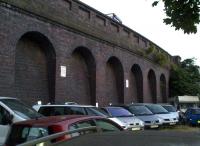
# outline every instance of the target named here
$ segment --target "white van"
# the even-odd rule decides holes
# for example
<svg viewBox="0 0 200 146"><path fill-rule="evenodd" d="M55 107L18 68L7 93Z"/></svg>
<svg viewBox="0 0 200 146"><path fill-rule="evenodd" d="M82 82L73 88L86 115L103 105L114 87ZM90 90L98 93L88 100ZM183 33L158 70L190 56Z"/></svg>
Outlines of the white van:
<svg viewBox="0 0 200 146"><path fill-rule="evenodd" d="M10 126L11 124L16 122L25 120L29 119L33 119L36 118L41 117L41 115L37 113L37 112L20 101L18 99L9 97L0 97L0 146L4 144L5 141L10 128Z"/></svg>

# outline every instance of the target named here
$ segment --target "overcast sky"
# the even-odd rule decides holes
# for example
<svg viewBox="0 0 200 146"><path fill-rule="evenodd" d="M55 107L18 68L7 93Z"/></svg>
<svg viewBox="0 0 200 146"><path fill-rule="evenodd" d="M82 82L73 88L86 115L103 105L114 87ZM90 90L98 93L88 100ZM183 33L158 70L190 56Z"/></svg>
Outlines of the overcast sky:
<svg viewBox="0 0 200 146"><path fill-rule="evenodd" d="M196 64L200 65L200 24L198 27L198 34L192 34L188 35L183 33L183 31L175 31L175 29L163 23L163 18L165 17L165 13L163 11L163 4L161 3L156 7L153 8L151 5L154 0L122 0L124 1L118 0L80 0L83 2L92 7L105 14L114 13L122 20L123 24L127 26L137 32L149 39L158 45L170 54L173 55L177 55L181 56L182 60L188 58L196 58Z"/></svg>

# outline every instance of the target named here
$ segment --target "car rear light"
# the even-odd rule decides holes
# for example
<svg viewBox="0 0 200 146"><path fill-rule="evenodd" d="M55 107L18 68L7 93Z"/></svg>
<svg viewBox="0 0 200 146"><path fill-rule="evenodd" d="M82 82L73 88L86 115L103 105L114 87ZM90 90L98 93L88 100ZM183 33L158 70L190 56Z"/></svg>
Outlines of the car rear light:
<svg viewBox="0 0 200 146"><path fill-rule="evenodd" d="M63 128L63 127L59 125L54 125L50 127L51 134L60 133L58 132L63 132L66 130L64 129ZM64 135L66 136L62 136L52 140L52 142L56 142L66 140L72 138L68 135Z"/></svg>

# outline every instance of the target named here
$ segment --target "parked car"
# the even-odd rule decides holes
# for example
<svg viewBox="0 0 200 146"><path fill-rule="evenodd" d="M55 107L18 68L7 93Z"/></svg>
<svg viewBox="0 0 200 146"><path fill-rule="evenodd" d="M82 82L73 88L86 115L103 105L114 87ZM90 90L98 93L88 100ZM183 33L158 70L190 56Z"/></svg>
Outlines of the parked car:
<svg viewBox="0 0 200 146"><path fill-rule="evenodd" d="M178 122L178 117L173 114L172 114L169 112L164 108L162 106L158 104L144 104L150 111L163 120L162 123L163 121L163 125L176 125Z"/></svg>
<svg viewBox="0 0 200 146"><path fill-rule="evenodd" d="M179 119L179 114L175 107L169 104L161 104L161 106L165 108L167 111L175 116Z"/></svg>
<svg viewBox="0 0 200 146"><path fill-rule="evenodd" d="M131 104L129 105L119 105L122 107L126 109L133 114L138 118L144 122L145 129L146 128L157 128L163 124L163 120L151 112L146 106L139 104Z"/></svg>
<svg viewBox="0 0 200 146"><path fill-rule="evenodd" d="M101 109L103 110L109 115L109 119L110 119L117 123L125 129L130 130L140 130L144 129L144 122L136 117L131 113L127 110L121 107L120 107L108 106L110 107L105 107Z"/></svg>
<svg viewBox="0 0 200 146"><path fill-rule="evenodd" d="M30 107L29 107L23 103L19 100L15 98L7 97L0 97L0 145L2 145L4 143L8 133L11 124L16 122L25 120L37 118L42 116L33 109Z"/></svg>
<svg viewBox="0 0 200 146"><path fill-rule="evenodd" d="M81 105L75 104L69 105L63 104L65 105L34 105L33 108L41 114L45 116L49 116L66 115L85 115L96 116L100 116L107 117L107 115L101 111L96 107L91 105Z"/></svg>
<svg viewBox="0 0 200 146"><path fill-rule="evenodd" d="M184 118L184 119L187 124L194 125L200 125L200 108L191 108L187 109L184 115L185 115Z"/></svg>
<svg viewBox="0 0 200 146"><path fill-rule="evenodd" d="M76 115L72 115L70 116L56 116L46 117L38 119L30 120L14 123L12 126L5 144L7 146L13 146L39 138L47 136L53 134L66 131L75 130L80 128L84 128L94 126L98 127L100 130L104 132L121 131L124 129L114 122L108 119L98 116L86 116ZM39 145L46 146L50 145L50 143L66 140L68 140L74 137L80 136L82 133L82 131L78 132L59 137L56 139L42 143Z"/></svg>

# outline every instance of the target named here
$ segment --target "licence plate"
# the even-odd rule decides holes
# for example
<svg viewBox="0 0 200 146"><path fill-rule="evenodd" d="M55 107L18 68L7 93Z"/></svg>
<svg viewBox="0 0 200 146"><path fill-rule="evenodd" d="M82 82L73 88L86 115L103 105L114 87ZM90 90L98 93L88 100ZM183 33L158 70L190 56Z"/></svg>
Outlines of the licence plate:
<svg viewBox="0 0 200 146"><path fill-rule="evenodd" d="M151 125L150 128L158 128L158 125Z"/></svg>
<svg viewBox="0 0 200 146"><path fill-rule="evenodd" d="M131 129L132 131L139 130L141 129L138 127L133 128Z"/></svg>
<svg viewBox="0 0 200 146"><path fill-rule="evenodd" d="M169 125L175 125L177 123L169 123Z"/></svg>

